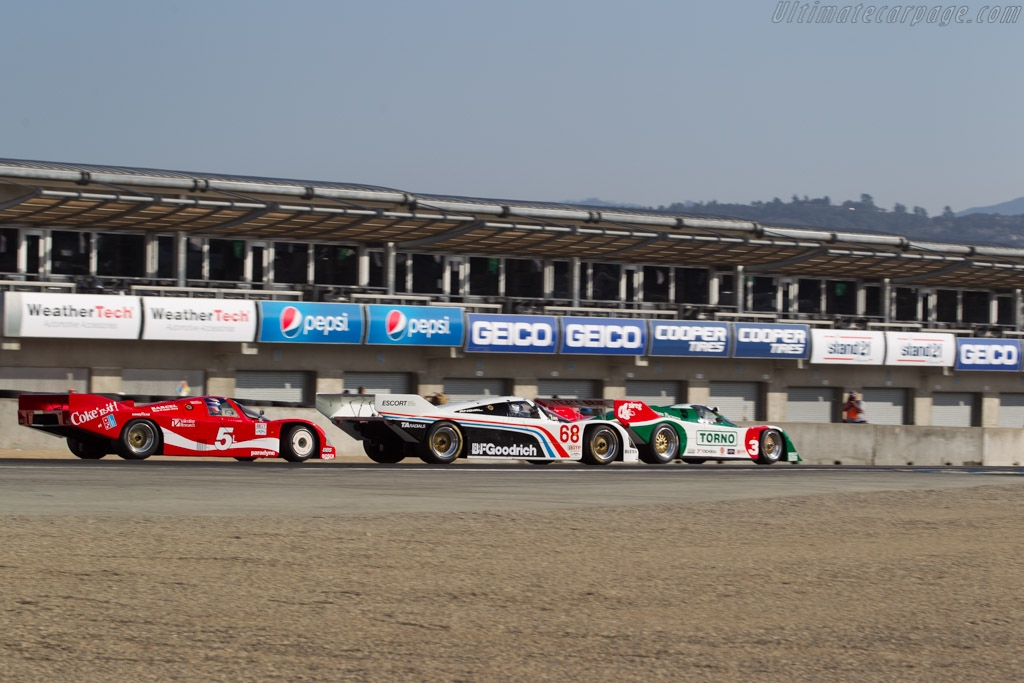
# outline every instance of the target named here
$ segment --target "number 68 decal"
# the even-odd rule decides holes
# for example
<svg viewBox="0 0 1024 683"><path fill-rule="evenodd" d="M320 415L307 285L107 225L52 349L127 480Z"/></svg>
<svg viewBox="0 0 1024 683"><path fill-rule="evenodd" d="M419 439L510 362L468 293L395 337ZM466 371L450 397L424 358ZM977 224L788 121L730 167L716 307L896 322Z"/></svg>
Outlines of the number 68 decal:
<svg viewBox="0 0 1024 683"><path fill-rule="evenodd" d="M562 425L559 434L560 441L564 442L569 441L576 444L580 438L580 429L578 425Z"/></svg>

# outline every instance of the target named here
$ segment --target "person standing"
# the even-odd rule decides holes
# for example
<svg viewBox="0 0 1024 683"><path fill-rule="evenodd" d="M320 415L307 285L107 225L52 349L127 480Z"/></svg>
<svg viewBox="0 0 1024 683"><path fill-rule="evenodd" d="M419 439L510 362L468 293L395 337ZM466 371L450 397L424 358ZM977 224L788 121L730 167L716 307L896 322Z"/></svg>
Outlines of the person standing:
<svg viewBox="0 0 1024 683"><path fill-rule="evenodd" d="M842 407L843 417L843 422L850 423L867 423L866 415L863 403L863 398L861 394L851 391Z"/></svg>

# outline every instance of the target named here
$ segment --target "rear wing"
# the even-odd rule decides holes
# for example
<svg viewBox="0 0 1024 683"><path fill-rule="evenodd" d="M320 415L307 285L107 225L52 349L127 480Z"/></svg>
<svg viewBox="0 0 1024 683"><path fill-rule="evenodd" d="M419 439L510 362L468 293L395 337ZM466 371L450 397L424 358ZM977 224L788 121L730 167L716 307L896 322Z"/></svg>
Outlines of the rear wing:
<svg viewBox="0 0 1024 683"><path fill-rule="evenodd" d="M364 421L385 419L395 414L406 415L428 414L436 411L438 408L422 397L414 394L316 394L316 407L319 412L336 424L344 420Z"/></svg>
<svg viewBox="0 0 1024 683"><path fill-rule="evenodd" d="M614 403L614 416L620 423L627 427L633 424L648 422L659 419L663 416L653 410L645 403L641 401L629 400L616 400Z"/></svg>
<svg viewBox="0 0 1024 683"><path fill-rule="evenodd" d="M134 407L134 401L123 401L119 402L101 395L69 393L71 394L23 394L19 396L18 413L20 425L42 428L64 426L80 426L121 409L129 409Z"/></svg>
<svg viewBox="0 0 1024 683"><path fill-rule="evenodd" d="M576 421L604 415L613 407L614 401L610 399L563 399L555 398L545 399L535 399L535 403L566 419Z"/></svg>

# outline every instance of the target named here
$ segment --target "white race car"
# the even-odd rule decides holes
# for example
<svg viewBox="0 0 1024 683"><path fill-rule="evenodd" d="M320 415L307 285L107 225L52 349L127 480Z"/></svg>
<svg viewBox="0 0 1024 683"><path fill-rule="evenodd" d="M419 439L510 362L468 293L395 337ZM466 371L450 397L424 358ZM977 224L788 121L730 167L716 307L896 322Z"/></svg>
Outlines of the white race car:
<svg viewBox="0 0 1024 683"><path fill-rule="evenodd" d="M541 402L510 396L435 405L418 395L408 394L363 395L357 394L317 394L316 408L345 432L363 443L364 452L377 463L396 463L409 456L418 456L428 463L448 464L460 457L525 460L535 464L579 460L590 465L605 465L614 461L637 462L639 454L624 426L615 422L582 419L585 413L609 411L614 402L603 400L557 400L550 409Z"/></svg>

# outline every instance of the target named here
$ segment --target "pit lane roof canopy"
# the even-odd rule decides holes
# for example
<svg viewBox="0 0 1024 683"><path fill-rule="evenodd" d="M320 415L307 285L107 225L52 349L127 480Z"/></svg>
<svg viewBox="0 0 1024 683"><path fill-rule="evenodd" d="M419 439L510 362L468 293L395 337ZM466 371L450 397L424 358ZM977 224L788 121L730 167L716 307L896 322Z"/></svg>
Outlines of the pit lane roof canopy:
<svg viewBox="0 0 1024 683"><path fill-rule="evenodd" d="M901 236L773 226L743 220L666 212L424 194L368 185L0 159L0 225L66 227L107 231L186 233L197 236L374 245L393 243L398 250L529 258L578 257L584 260L686 266L745 267L746 272L796 276L826 273L833 278L884 279L926 286L1004 288L1024 287L1024 249L913 241Z"/></svg>

